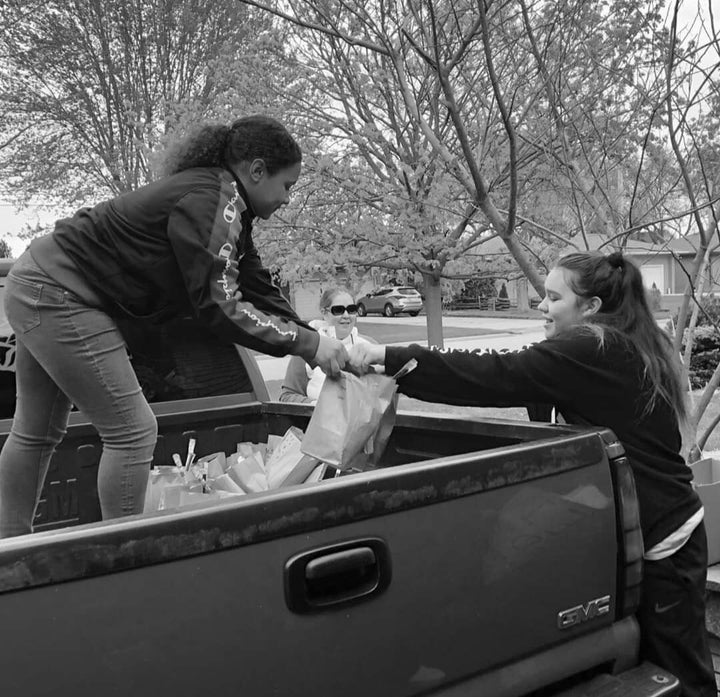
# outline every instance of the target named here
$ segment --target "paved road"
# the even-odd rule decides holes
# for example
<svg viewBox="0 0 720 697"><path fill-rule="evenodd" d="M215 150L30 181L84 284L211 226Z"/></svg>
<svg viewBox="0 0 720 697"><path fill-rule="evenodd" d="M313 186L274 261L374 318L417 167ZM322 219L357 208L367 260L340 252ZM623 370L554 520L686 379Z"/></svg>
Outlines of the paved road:
<svg viewBox="0 0 720 697"><path fill-rule="evenodd" d="M537 320L471 317L443 317L445 348L513 350L542 339L544 335L541 320ZM358 330L384 343L394 345L406 345L412 342L427 346L426 318L422 316L416 317L396 317L385 320L362 318L358 321ZM260 354L256 354L257 361L266 382L272 383L283 379L289 357L275 358Z"/></svg>

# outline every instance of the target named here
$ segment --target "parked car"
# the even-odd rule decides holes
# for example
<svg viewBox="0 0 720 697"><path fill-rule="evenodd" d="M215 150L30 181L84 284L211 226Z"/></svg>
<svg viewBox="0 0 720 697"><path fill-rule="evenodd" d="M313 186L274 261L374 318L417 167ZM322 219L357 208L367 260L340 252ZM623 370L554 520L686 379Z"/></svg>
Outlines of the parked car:
<svg viewBox="0 0 720 697"><path fill-rule="evenodd" d="M415 288L404 286L391 286L375 290L357 299L358 313L361 317L372 312L377 312L389 317L405 312L412 316L417 316L423 306L422 296Z"/></svg>

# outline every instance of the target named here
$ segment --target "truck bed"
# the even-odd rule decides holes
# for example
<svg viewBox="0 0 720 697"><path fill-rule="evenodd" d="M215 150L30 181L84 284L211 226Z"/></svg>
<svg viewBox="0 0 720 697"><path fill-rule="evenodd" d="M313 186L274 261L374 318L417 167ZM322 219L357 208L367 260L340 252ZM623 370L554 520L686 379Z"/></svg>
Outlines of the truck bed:
<svg viewBox="0 0 720 697"><path fill-rule="evenodd" d="M614 440L612 433L545 424L401 413L380 467L372 471L144 516L100 523L95 484L99 447L91 428L77 416L51 466L38 522L41 533L0 542L0 596L3 642L14 647L0 658L4 696L58 694L103 695L209 694L386 696L435 695L523 695L568 676L599 668L621 670L636 663L637 627L632 617L621 619L617 606L617 516L607 444ZM154 463L169 464L172 452L185 452L189 437L196 437L198 455L233 449L236 441L263 441L292 427L306 428L312 409L306 405L239 401L235 397L189 401L184 410L158 414L160 433Z"/></svg>

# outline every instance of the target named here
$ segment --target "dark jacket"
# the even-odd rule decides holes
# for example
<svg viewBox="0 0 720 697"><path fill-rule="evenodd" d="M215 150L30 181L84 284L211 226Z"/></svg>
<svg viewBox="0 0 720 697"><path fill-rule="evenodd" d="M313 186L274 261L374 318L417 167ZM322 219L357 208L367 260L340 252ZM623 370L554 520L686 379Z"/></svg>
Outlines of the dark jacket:
<svg viewBox="0 0 720 697"><path fill-rule="evenodd" d="M271 355L296 354L309 361L315 354L319 341L317 333L299 318L274 284L268 271L263 267L252 239L252 213L243 197L242 185L230 171L220 168L196 168L181 172L89 208L80 210L71 218L58 221L49 241L39 242L30 251L46 272L61 283L63 270L50 251L59 247L103 300L103 306L110 314L160 322L173 317L193 315L219 337Z"/></svg>
<svg viewBox="0 0 720 697"><path fill-rule="evenodd" d="M619 340L607 337L602 346L595 334L577 333L571 336L543 341L517 352L497 353L428 350L419 346L386 348L386 374L393 374L412 357L418 359L418 367L399 381L399 392L423 400L475 406L520 406L536 403L553 404L567 423L609 427L623 444L634 473L646 550L675 530L700 508L700 501L691 484L692 474L680 454L681 439L675 410L658 396L649 412L642 412L650 399L639 354Z"/></svg>

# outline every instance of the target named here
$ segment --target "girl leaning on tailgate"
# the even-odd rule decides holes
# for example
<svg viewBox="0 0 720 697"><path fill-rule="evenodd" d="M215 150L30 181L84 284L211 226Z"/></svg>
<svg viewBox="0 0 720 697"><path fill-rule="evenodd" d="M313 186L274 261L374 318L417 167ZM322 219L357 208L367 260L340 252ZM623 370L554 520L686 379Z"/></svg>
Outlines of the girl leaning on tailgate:
<svg viewBox="0 0 720 697"><path fill-rule="evenodd" d="M692 475L681 455L680 425L686 413L684 389L671 343L650 313L640 270L620 254L574 253L562 258L546 278L545 297L539 307L545 317L545 340L520 351L501 354L427 350L419 346L403 347L356 345L350 350L350 364L360 373L371 364L382 364L391 375L412 357L418 360L417 368L399 381L399 391L414 398L471 406L515 406L544 405L549 416L551 406L567 423L609 427L622 443L633 470L639 500L645 555L641 605L637 615L641 631L641 656L679 677L685 697L716 697L713 666L705 624L705 587L707 567L707 548L702 505L692 486Z"/></svg>
<svg viewBox="0 0 720 697"><path fill-rule="evenodd" d="M274 356L296 355L329 374L336 374L348 358L342 342L320 334L299 319L263 267L251 236L254 218L268 218L289 199L289 191L299 178L302 156L299 146L282 124L264 115L240 118L231 125L206 125L182 142L170 159L170 173L159 180L58 221L52 233L34 241L10 270L5 291L7 317L17 337L17 404L11 433L0 454L0 538L31 532L34 513L52 454L65 433L71 406L75 405L97 429L103 444L97 483L103 519L142 513L147 479L157 436L157 423L136 378L116 320L133 318L158 322L191 314L218 337Z"/></svg>

